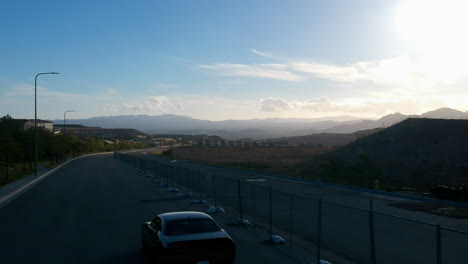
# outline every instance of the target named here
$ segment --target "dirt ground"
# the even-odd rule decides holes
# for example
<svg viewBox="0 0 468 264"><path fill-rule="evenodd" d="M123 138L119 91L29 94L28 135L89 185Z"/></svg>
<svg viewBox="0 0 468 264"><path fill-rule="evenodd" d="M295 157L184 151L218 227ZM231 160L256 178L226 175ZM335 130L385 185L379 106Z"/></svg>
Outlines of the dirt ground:
<svg viewBox="0 0 468 264"><path fill-rule="evenodd" d="M311 159L316 156L333 150L328 147L316 147L302 146L300 147L273 147L269 148L261 147L231 148L190 147L182 148L174 148L172 151L173 158L178 159L197 161L231 167L240 168L273 173L283 173L290 174L295 172L294 166L300 162Z"/></svg>

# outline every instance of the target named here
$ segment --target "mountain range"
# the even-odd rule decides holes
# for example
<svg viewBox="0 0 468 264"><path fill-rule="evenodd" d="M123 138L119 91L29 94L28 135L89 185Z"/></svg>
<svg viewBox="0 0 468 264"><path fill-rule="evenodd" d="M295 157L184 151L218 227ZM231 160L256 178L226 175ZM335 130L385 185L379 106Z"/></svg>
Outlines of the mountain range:
<svg viewBox="0 0 468 264"><path fill-rule="evenodd" d="M96 117L85 119L69 119L67 123L73 123L77 124L84 123L88 126L96 126L106 128L133 128L149 134L199 134L216 135L226 139L235 140L248 138L256 140L261 139L300 136L323 133L353 133L357 131L391 126L404 120L411 117L415 117L445 119L468 119L468 111L464 112L448 108L441 108L436 110L427 112L420 115L405 115L400 113L396 113L384 116L376 120L358 118L350 116L345 116L314 118L280 118L214 121L197 119L187 116L167 114L158 116L138 115L126 115L116 116ZM64 120L54 120L54 123L61 124Z"/></svg>

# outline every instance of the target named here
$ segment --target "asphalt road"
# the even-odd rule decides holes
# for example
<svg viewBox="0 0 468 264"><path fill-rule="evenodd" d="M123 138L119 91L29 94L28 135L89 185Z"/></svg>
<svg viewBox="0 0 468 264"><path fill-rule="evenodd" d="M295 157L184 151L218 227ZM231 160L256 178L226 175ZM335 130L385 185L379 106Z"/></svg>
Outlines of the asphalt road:
<svg viewBox="0 0 468 264"><path fill-rule="evenodd" d="M373 214L375 238L375 250L377 263L436 263L437 233L435 224L464 231L468 230L468 221L464 219L455 219L405 210L389 206L388 204L405 199L372 194L351 190L339 189L291 180L266 177L256 174L248 174L181 161L170 163L169 160L157 159L159 163L176 167L161 170L163 177L169 177L173 181L194 186L196 192L200 186L205 198L212 199L213 193L210 175L220 176L227 179L216 178L216 199L236 216L239 207L237 181L242 179L241 194L244 217L268 229L269 225L269 195L267 187L271 186L278 191L272 191L272 202L273 233L289 238L289 229L292 225L293 251L308 258L315 255L317 236L317 219L318 211L317 198L323 199L322 208L322 226L321 233L323 256L334 263L346 263L354 261L360 263L371 263L370 254L370 220L368 211L369 201L372 197L375 211L392 215L397 217L376 213ZM468 236L442 230L441 235L442 263L468 263L468 252L464 249L468 241ZM152 171L154 159L142 153L135 153L131 155L149 160L149 162L135 163ZM289 197L282 192L292 193L310 198L294 198L291 213ZM203 183L191 182L193 176L199 177L201 171ZM428 225L423 223L397 218L402 217L432 223ZM248 183L258 184L254 192Z"/></svg>
<svg viewBox="0 0 468 264"><path fill-rule="evenodd" d="M0 260L1 264L21 263L152 263L140 250L140 228L142 223L153 218L159 213L183 210L204 210L203 206L191 206L187 200L169 200L176 195L156 186L150 179L140 176L133 170L124 166L109 155L100 155L82 158L69 163L0 209ZM236 242L238 247L236 263L295 263L274 246L262 246L256 233L246 228L227 226L230 219L223 216L215 216L216 220L228 231Z"/></svg>

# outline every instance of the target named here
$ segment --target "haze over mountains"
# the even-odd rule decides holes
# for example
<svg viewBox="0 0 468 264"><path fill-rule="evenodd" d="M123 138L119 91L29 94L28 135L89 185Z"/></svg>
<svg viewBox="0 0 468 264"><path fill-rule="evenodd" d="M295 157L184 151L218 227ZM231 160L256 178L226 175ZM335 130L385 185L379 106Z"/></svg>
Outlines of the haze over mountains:
<svg viewBox="0 0 468 264"><path fill-rule="evenodd" d="M105 128L134 128L143 132L151 134L201 134L216 135L228 139L243 139L248 138L257 140L262 139L283 137L302 136L313 134L326 133L352 133L357 131L390 126L411 117L433 118L446 119L468 119L468 112L464 112L448 108L441 108L419 115L407 115L396 113L384 116L376 120L365 120L350 116L327 117L321 118L277 118L242 120L235 120L213 121L196 119L186 116L168 114L159 116L137 115L97 117L85 119L69 119L66 123L75 124L86 123L87 126L97 126ZM64 120L54 120L54 122L60 124Z"/></svg>

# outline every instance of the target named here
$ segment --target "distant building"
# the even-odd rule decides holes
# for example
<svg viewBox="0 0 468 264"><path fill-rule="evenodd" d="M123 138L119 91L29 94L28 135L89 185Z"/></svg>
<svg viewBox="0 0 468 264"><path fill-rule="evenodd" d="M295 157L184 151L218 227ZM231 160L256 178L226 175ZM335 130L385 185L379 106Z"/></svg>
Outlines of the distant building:
<svg viewBox="0 0 468 264"><path fill-rule="evenodd" d="M147 135L141 132L134 129L112 129L96 127L89 127L81 125L75 124L66 124L65 126L62 124L57 124L53 127L60 129L63 133L64 130L67 133L72 133L80 137L92 137L104 139L113 139L111 140L118 139L127 140L131 139L138 138L142 139L147 137Z"/></svg>
<svg viewBox="0 0 468 264"><path fill-rule="evenodd" d="M166 145L172 144L176 143L176 140L173 138L153 138L152 141L161 146Z"/></svg>
<svg viewBox="0 0 468 264"><path fill-rule="evenodd" d="M40 128L47 130L51 132L52 132L54 127L53 122L50 121L37 119L37 127ZM27 130L31 128L34 128L35 124L34 126L35 121L33 120L23 120L25 121L23 125L24 129Z"/></svg>

